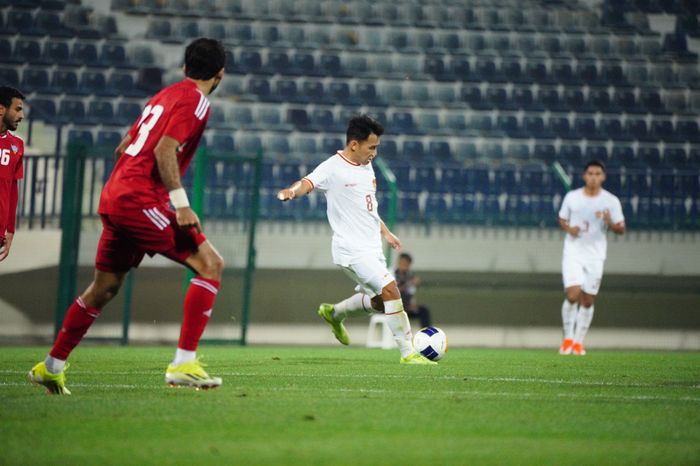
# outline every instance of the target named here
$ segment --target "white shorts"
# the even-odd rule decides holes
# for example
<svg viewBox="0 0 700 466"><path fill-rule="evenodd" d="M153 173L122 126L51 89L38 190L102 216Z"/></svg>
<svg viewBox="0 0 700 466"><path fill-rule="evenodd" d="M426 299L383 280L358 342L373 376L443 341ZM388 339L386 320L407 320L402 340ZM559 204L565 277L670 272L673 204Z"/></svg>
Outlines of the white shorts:
<svg viewBox="0 0 700 466"><path fill-rule="evenodd" d="M590 259L584 260L575 256L569 255L564 255L562 262L562 272L564 288L566 289L575 286L580 286L582 291L590 295L597 295L602 281L604 260L596 259Z"/></svg>
<svg viewBox="0 0 700 466"><path fill-rule="evenodd" d="M348 266L339 266L357 285L354 290L372 297L381 295L383 288L395 280L393 274L388 270L384 256L382 255L376 257L370 256L359 258Z"/></svg>

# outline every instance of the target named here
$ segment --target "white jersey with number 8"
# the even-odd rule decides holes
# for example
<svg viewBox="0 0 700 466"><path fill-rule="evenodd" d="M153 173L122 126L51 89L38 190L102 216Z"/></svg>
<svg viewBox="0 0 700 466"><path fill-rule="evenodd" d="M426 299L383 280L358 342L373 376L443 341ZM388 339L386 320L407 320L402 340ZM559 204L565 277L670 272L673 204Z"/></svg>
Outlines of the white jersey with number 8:
<svg viewBox="0 0 700 466"><path fill-rule="evenodd" d="M612 223L615 224L624 221L621 204L618 198L604 189L597 195L592 197L585 194L583 187L566 193L558 216L567 221L571 227L579 227L580 231L578 238L567 233L564 245L564 256L570 255L585 260L595 259L602 260L606 259L607 245L606 234L607 228L602 217L603 212L610 211Z"/></svg>
<svg viewBox="0 0 700 466"><path fill-rule="evenodd" d="M327 217L333 231L332 252L334 264L346 267L361 257L382 255L380 220L377 209L375 173L371 164L361 165L350 161L339 152L323 162L304 178L312 184L314 188L324 192L327 200Z"/></svg>

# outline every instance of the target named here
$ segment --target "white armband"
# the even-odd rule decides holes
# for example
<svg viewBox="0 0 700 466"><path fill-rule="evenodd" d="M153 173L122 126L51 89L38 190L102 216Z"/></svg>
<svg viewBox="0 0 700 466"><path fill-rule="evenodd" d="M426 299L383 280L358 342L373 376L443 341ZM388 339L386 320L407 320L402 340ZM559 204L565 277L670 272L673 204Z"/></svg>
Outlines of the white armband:
<svg viewBox="0 0 700 466"><path fill-rule="evenodd" d="M173 206L177 209L190 206L188 198L185 189L181 187L173 190L169 192L170 200Z"/></svg>

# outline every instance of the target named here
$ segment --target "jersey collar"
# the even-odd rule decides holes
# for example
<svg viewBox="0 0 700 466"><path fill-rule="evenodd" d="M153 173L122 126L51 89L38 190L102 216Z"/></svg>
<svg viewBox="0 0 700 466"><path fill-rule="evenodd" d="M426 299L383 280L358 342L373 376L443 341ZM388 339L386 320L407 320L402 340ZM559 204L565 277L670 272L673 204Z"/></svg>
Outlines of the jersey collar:
<svg viewBox="0 0 700 466"><path fill-rule="evenodd" d="M342 151L338 150L340 151L337 151L337 155L341 157L344 161L351 165L356 166L360 166L360 164L358 163L353 162L347 158L343 155Z"/></svg>

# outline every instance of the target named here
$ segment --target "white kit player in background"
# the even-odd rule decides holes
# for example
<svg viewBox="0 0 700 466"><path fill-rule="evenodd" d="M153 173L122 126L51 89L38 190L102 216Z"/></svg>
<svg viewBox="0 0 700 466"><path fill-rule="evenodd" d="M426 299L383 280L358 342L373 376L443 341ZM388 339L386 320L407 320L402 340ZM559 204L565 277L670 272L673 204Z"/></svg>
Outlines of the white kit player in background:
<svg viewBox="0 0 700 466"><path fill-rule="evenodd" d="M356 294L334 305L325 303L319 307L318 314L330 325L335 336L342 344L349 345L349 337L343 323L344 318L360 315L367 316L375 310L384 312L387 317L387 323L393 334L401 353L400 363L405 364L431 365L436 363L425 358L414 350L412 343L412 334L407 314L404 310L399 290L394 277L388 270L382 249L382 236L393 249L400 249L400 241L386 226L379 216L376 195L376 180L371 161L376 156L379 140L384 130L381 124L367 115L357 115L349 121L346 136L346 147L320 164L312 173L279 192L277 196L280 201L287 201L304 195L315 189L322 191L327 199L327 217L333 231L332 250L333 261L357 284Z"/></svg>
<svg viewBox="0 0 700 466"><path fill-rule="evenodd" d="M602 188L605 177L605 167L600 161L589 161L583 169L584 187L566 193L559 214L559 222L561 229L567 233L564 244L562 263L562 274L566 297L562 305L562 316L564 339L559 354L585 355L583 340L590 326L593 317L595 297L598 293L602 279L604 262L606 258L607 244L606 234L608 229L619 235L625 233L625 224L621 204L617 197Z"/></svg>

